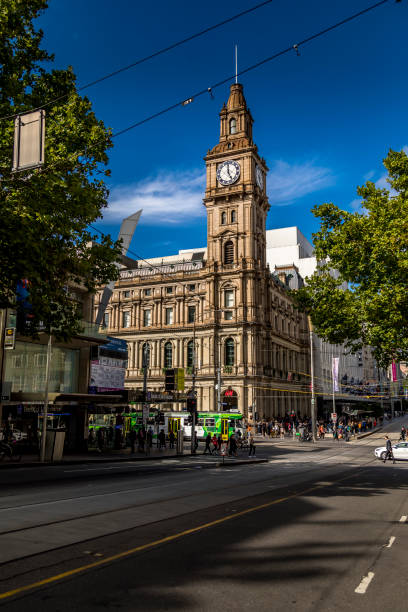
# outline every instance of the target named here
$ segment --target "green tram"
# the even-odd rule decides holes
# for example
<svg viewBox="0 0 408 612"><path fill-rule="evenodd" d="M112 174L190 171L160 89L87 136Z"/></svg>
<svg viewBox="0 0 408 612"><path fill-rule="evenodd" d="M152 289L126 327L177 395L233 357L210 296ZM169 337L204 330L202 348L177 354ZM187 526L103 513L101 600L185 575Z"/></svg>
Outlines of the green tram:
<svg viewBox="0 0 408 612"><path fill-rule="evenodd" d="M231 435L239 432L243 435L245 431L241 413L232 411L228 412L197 412L196 433L198 439L205 439L208 433L215 436L222 435L224 440L229 439ZM172 430L175 434L179 429L183 430L185 439L191 439L191 416L189 412L184 411L164 412L150 411L147 421L147 428L151 427L154 433L154 438L156 438L159 431L163 428L167 436ZM142 410L132 410L132 412L125 412L121 414L121 427L124 437L128 435L131 429L139 430L143 424L143 415ZM96 432L99 428L106 429L111 429L115 428L116 415L91 415L89 426Z"/></svg>
<svg viewBox="0 0 408 612"><path fill-rule="evenodd" d="M239 431L244 435L244 429L242 419L242 414L238 412L197 412L196 434L199 439L204 439L209 433L212 435L222 435L224 439ZM163 428L167 436L172 430L175 434L179 429L183 430L185 439L191 438L191 416L189 412L183 411L176 411L172 412L168 411L161 413L150 411L147 421L147 427L152 427L155 438L160 430ZM131 429L139 430L143 424L142 410L138 410L122 414L123 420L123 432L126 437Z"/></svg>

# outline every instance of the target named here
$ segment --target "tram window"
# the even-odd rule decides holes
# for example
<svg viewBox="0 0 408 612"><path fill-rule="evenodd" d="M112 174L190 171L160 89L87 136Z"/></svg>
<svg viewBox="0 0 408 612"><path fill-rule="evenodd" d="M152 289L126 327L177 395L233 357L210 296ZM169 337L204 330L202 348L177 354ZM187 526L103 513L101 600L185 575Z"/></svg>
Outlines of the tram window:
<svg viewBox="0 0 408 612"><path fill-rule="evenodd" d="M215 425L215 419L213 418L207 418L205 421L206 428L207 427L214 427Z"/></svg>
<svg viewBox="0 0 408 612"><path fill-rule="evenodd" d="M204 426L204 420L203 418L199 418L197 422L197 425L200 426Z"/></svg>

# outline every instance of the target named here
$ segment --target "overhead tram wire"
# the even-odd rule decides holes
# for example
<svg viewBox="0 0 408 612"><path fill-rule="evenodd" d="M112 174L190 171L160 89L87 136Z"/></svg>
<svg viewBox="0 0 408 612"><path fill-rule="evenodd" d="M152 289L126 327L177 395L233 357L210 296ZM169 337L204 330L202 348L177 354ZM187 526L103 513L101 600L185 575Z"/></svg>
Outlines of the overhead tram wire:
<svg viewBox="0 0 408 612"><path fill-rule="evenodd" d="M199 97L205 94L212 93L213 90L227 83L236 78L254 70L265 64L275 60L284 55L295 51L298 56L300 47L370 12L391 1L392 0L380 0L380 1L324 29L319 31L288 47L238 72L206 88L155 113L113 134L112 138L119 136L181 106L185 106Z"/></svg>
<svg viewBox="0 0 408 612"><path fill-rule="evenodd" d="M150 54L112 72L105 75L78 88L78 92L93 86L150 60L187 43L237 19L255 11L273 2L275 0L264 0L264 1L252 7L238 13L218 23L208 27L200 31L159 50ZM29 109L23 112L31 112L42 109L69 96L69 93L57 97L36 108ZM16 117L18 113L0 117L0 121Z"/></svg>
<svg viewBox="0 0 408 612"><path fill-rule="evenodd" d="M380 0L380 1L310 36L246 68L206 88L155 113L127 127L112 134L111 138L117 137L181 106L184 106L205 94L211 93L215 89L242 75L252 71L267 63L272 61L288 53L295 51L298 56L299 47L308 43L370 12L391 1L392 0ZM58 98L32 110L38 110L47 106L55 101L67 96L64 95ZM18 115L16 114L0 117L0 120L12 118ZM78 91L91 85L87 84L78 90ZM252 10L261 6L266 3L256 6ZM101 80L108 77L101 77Z"/></svg>

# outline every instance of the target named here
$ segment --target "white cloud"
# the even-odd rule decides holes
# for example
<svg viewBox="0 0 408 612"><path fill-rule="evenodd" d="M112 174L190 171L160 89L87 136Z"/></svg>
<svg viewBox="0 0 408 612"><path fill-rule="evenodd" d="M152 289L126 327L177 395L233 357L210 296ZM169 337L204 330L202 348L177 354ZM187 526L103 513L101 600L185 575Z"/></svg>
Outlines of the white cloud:
<svg viewBox="0 0 408 612"><path fill-rule="evenodd" d="M205 216L205 210L202 203L205 186L205 176L202 171L186 171L182 172L164 172L153 177L148 178L133 184L118 186L111 189L109 200L109 206L104 212L104 222L117 222L140 209L143 209L141 222L150 225L185 224L187 220Z"/></svg>
<svg viewBox="0 0 408 612"><path fill-rule="evenodd" d="M360 198L356 198L350 202L349 207L353 209L354 211L358 212L362 212L362 199Z"/></svg>
<svg viewBox="0 0 408 612"><path fill-rule="evenodd" d="M312 161L301 164L295 164L291 165L283 160L277 160L268 175L268 194L271 205L283 206L290 205L295 201L309 194L320 190L333 184L335 179L330 169L315 165Z"/></svg>

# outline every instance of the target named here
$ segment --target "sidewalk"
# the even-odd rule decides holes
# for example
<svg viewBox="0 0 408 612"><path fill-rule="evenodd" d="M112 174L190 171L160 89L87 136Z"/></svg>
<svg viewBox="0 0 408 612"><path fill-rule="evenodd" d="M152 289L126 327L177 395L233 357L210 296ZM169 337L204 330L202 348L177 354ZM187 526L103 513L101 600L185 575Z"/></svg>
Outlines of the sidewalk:
<svg viewBox="0 0 408 612"><path fill-rule="evenodd" d="M47 462L43 464L40 462L38 454L23 454L20 461L11 461L6 457L0 463L0 469L6 467L16 467L21 466L28 467L58 465L71 465L78 464L97 463L150 460L167 458L167 459L177 457L176 450L167 448L163 450L159 450L155 448L151 449L150 456L143 453L131 453L130 448L101 452L92 450L87 453L68 453L64 455L61 461Z"/></svg>
<svg viewBox="0 0 408 612"><path fill-rule="evenodd" d="M203 451L198 450L195 455L191 455L190 448L186 444L183 455L177 454L176 449L167 448L163 450L152 448L150 454L140 453L131 453L129 447L120 451L113 451L105 453L99 453L93 450L87 453L77 454L66 454L61 461L40 463L38 455L32 454L23 455L20 461L11 461L6 458L0 462L0 469L24 467L45 467L90 464L94 464L129 462L142 462L151 461L188 459L201 461L205 458L210 464L217 467L221 465L237 465L241 464L267 462L266 458L250 458L245 454L241 456L233 457L226 456L223 461L223 457L218 455L204 455Z"/></svg>

